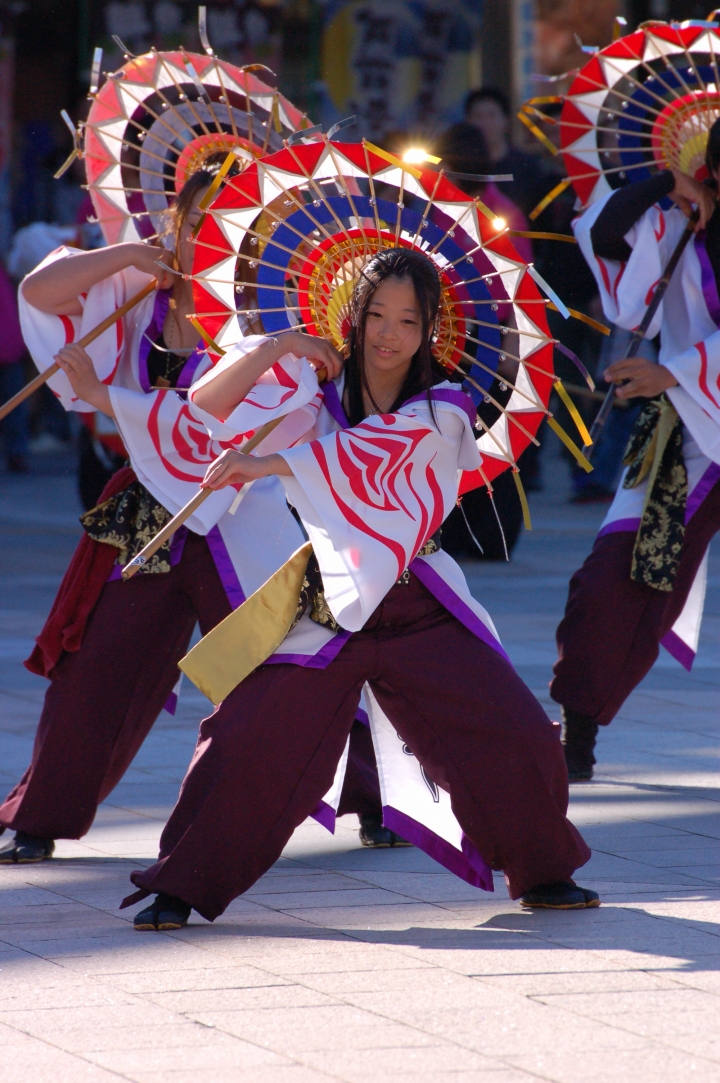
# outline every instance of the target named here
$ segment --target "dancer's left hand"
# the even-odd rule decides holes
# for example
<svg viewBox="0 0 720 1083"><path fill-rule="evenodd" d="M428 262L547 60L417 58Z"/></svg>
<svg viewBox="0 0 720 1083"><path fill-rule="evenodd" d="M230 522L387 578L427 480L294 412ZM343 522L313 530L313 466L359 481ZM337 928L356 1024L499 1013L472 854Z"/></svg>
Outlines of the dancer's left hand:
<svg viewBox="0 0 720 1083"><path fill-rule="evenodd" d="M67 376L77 398L85 402L111 417L114 417L108 388L98 377L91 358L84 348L76 344L68 344L60 350L54 359Z"/></svg>
<svg viewBox="0 0 720 1083"><path fill-rule="evenodd" d="M669 388L677 385L678 381L666 367L641 357L630 357L614 363L605 370L603 378L608 382L628 381L616 388L616 398L621 399L629 399L635 397L653 398Z"/></svg>
<svg viewBox="0 0 720 1083"><path fill-rule="evenodd" d="M291 476L291 470L281 455L275 454L263 456L254 456L227 449L210 465L200 487L215 490L221 489L229 485L241 485L271 475Z"/></svg>

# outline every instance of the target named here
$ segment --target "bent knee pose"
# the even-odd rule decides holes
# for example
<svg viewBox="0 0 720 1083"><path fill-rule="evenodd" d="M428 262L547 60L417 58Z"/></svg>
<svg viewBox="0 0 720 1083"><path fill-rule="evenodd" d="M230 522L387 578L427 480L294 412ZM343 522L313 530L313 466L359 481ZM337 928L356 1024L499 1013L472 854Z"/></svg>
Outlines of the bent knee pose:
<svg viewBox="0 0 720 1083"><path fill-rule="evenodd" d="M597 895L572 883L572 873L589 859L589 849L566 816L569 789L558 731L510 665L487 614L471 596L458 566L439 548L433 536L455 503L461 470L476 470L480 459L470 423L476 413L468 395L446 379L432 352L431 337L438 310L441 283L431 260L416 251L390 247L366 264L353 295L344 374L327 384L310 442L257 458L227 453L209 470L205 484L213 490L267 476L279 476L311 539L315 572L306 574L305 609L280 646L234 690L202 725L195 757L162 838L158 863L131 876L138 890L124 905L157 892L157 898L134 918L137 929L172 928L186 923L191 907L213 920L276 861L295 828L311 813L333 781L364 688L373 735L389 753L414 757L422 772L422 782L458 825L455 857L438 856L452 868L473 864L474 883L492 889L492 870L503 870L511 896L531 905L579 908L599 904ZM243 429L248 426L247 397L256 381L288 348L299 357L298 374L312 361L326 365L324 340L295 333L262 343L201 380L191 398L207 415ZM390 806L391 772L379 753L385 805Z"/></svg>
<svg viewBox="0 0 720 1083"><path fill-rule="evenodd" d="M178 681L177 663L186 651L196 621L205 635L263 582L303 540L278 481L269 477L253 487L235 517L228 514L234 491L215 494L176 536L131 580L122 582L119 572L159 527L195 493L208 464L222 449L188 415L186 403L172 388L187 388L210 363L184 313L193 310L190 284L157 268L156 260L172 262L169 250L133 242L81 254L59 251L24 281L20 293L25 335L39 367L46 368L56 356L62 370L50 383L67 409L98 409L115 419L133 465L114 476L98 507L82 518L88 534L82 539L28 667L50 678L30 766L0 808L0 823L17 833L0 851L0 863L36 861L50 856L56 838L79 838L89 830L99 804L119 782ZM193 257L188 238L199 217L197 206L213 177L202 170L191 177L174 207L172 224L180 268L188 271ZM145 284L157 275L159 289L85 351L71 344ZM357 811L379 813L379 799L369 796Z"/></svg>
<svg viewBox="0 0 720 1083"><path fill-rule="evenodd" d="M626 699L656 661L661 643L689 670L698 644L706 581L706 555L710 540L720 528L720 299L720 214L713 191L677 170L665 170L601 199L575 223L577 238L595 274L607 317L626 329L636 327L687 221L680 208L695 203L701 211L694 242L687 246L647 336L661 335L659 365L636 357L611 365L605 377L621 384L617 397L646 399L626 452L626 471L590 555L571 580L565 614L557 630L559 656L550 695L563 706L565 752L571 782L592 778L597 727L609 724ZM707 167L716 181L720 173L720 122L711 129L707 151ZM658 203L668 195L678 204L665 212Z"/></svg>

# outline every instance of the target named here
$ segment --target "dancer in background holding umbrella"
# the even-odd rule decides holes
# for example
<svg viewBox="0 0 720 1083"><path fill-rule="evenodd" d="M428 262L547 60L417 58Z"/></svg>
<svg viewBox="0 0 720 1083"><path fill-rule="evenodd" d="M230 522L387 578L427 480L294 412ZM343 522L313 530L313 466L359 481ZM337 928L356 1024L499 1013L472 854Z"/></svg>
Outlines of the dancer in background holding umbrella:
<svg viewBox="0 0 720 1083"><path fill-rule="evenodd" d="M199 204L231 150L240 168L304 122L298 111L254 75L209 57L152 52L131 61L96 92L85 129L84 155L96 208L110 245L94 252L55 252L21 285L20 300L26 342L39 368L47 369L55 359L62 369L49 384L67 410L95 408L116 420L132 464L113 476L97 507L82 518L85 531L27 667L50 679L30 766L0 808L0 824L17 832L0 850L0 864L35 862L51 857L56 838L79 838L90 829L97 807L124 774L163 706L174 710L179 660L186 651L196 620L205 634L254 591L303 540L277 481L254 486L236 516L227 515L233 494L210 503L129 583L120 582L121 568L196 490L208 465L222 450L190 416L181 393L211 364L204 345L186 315L193 311L192 285L169 269L189 274L193 253L190 236L201 215ZM85 350L76 344L80 337L156 278L158 288ZM271 373L266 405L283 393ZM165 231L170 248L144 242ZM130 120L123 110L124 95L135 100ZM118 142L117 113L126 127Z"/></svg>
<svg viewBox="0 0 720 1083"><path fill-rule="evenodd" d="M575 233L599 285L606 317L629 331L638 327L676 249L683 252L646 334L649 339L660 333L659 365L637 356L613 363L606 372L620 399L640 399L644 404L627 448L623 478L589 557L571 579L565 615L557 631L559 655L550 695L563 706L565 752L571 782L592 779L598 726L610 723L626 699L656 661L661 643L689 670L697 648L705 592L708 543L720 527L720 213L716 205L720 162L720 101L715 57L720 47L720 28L669 27L655 23L608 46L581 71L569 91L563 111L565 157L577 193L591 205L575 224ZM694 208L698 224L687 223Z"/></svg>

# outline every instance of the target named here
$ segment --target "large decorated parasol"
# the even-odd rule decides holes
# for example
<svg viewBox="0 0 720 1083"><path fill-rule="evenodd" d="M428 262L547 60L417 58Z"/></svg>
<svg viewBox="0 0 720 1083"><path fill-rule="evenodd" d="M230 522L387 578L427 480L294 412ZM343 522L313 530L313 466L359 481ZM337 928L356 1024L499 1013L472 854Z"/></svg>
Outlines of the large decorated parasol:
<svg viewBox="0 0 720 1083"><path fill-rule="evenodd" d="M98 91L99 61L97 54L90 96L92 103L84 129L82 156L85 160L87 179L95 210L108 243L147 238L162 231L162 216L189 176L208 160L232 151L241 167L282 145L283 139L299 128L309 128L309 120L282 95L259 77L262 64L239 68L214 56L183 52L160 52L154 50L130 60L110 75Z"/></svg>
<svg viewBox="0 0 720 1083"><path fill-rule="evenodd" d="M367 262L383 247L403 246L424 252L436 265L442 284L442 307L433 352L449 373L464 375L477 405L481 469L462 479L461 492L492 481L503 469L512 468L525 507L516 461L535 436L544 417L568 444L572 444L550 413L548 403L552 388L558 386L553 370L553 339L548 331L543 290L555 297L536 271L517 254L503 223L477 199L469 198L442 173L405 163L367 142L347 144L321 137L314 142L290 140L285 148L249 165L243 173L226 180L198 227L193 272L197 326L215 357L233 347L247 326L272 335L295 329L330 338L341 349L348 329L348 306L355 282ZM515 380L496 376L500 361L517 361Z"/></svg>
<svg viewBox="0 0 720 1083"><path fill-rule="evenodd" d="M712 20L716 12L707 21L678 24L652 21L594 52L587 64L575 74L565 95L533 98L523 106L520 117L547 146L548 139L530 118L559 125L559 145L568 178L543 200L531 217L539 213L559 190L571 183L583 208L615 189L646 178L661 169L676 168L701 181L706 177L705 154L709 130L720 115L720 24ZM559 121L547 114L547 106L563 102Z"/></svg>

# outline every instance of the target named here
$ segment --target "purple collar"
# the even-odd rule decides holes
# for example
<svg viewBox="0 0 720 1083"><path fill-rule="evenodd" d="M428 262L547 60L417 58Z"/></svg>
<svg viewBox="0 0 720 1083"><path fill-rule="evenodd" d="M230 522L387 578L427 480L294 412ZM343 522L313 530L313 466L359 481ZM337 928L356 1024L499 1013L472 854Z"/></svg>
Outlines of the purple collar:
<svg viewBox="0 0 720 1083"><path fill-rule="evenodd" d="M704 298L710 317L716 325L720 326L720 298L713 268L706 250L706 234L704 230L695 236L695 248L700 262L702 290Z"/></svg>
<svg viewBox="0 0 720 1083"><path fill-rule="evenodd" d="M149 393L152 389L149 378L147 361L152 346L162 334L169 307L171 290L157 290L152 316L141 339L138 356L139 376L139 381L144 392ZM204 343L201 341L186 361L177 379L176 390L186 390L190 387L196 370L205 353Z"/></svg>
<svg viewBox="0 0 720 1083"><path fill-rule="evenodd" d="M339 397L336 385L333 381L328 381L323 388L323 402L328 411L336 422L344 429L350 427L348 419Z"/></svg>
<svg viewBox="0 0 720 1083"><path fill-rule="evenodd" d="M448 402L462 409L468 416L472 428L477 422L475 407L469 395L465 391L442 388L433 388L430 393L433 400ZM335 383L331 381L324 386L324 404L335 421L344 429L350 427L349 422L339 397ZM427 395L423 392L408 399L403 405L407 405L415 402L425 401Z"/></svg>

